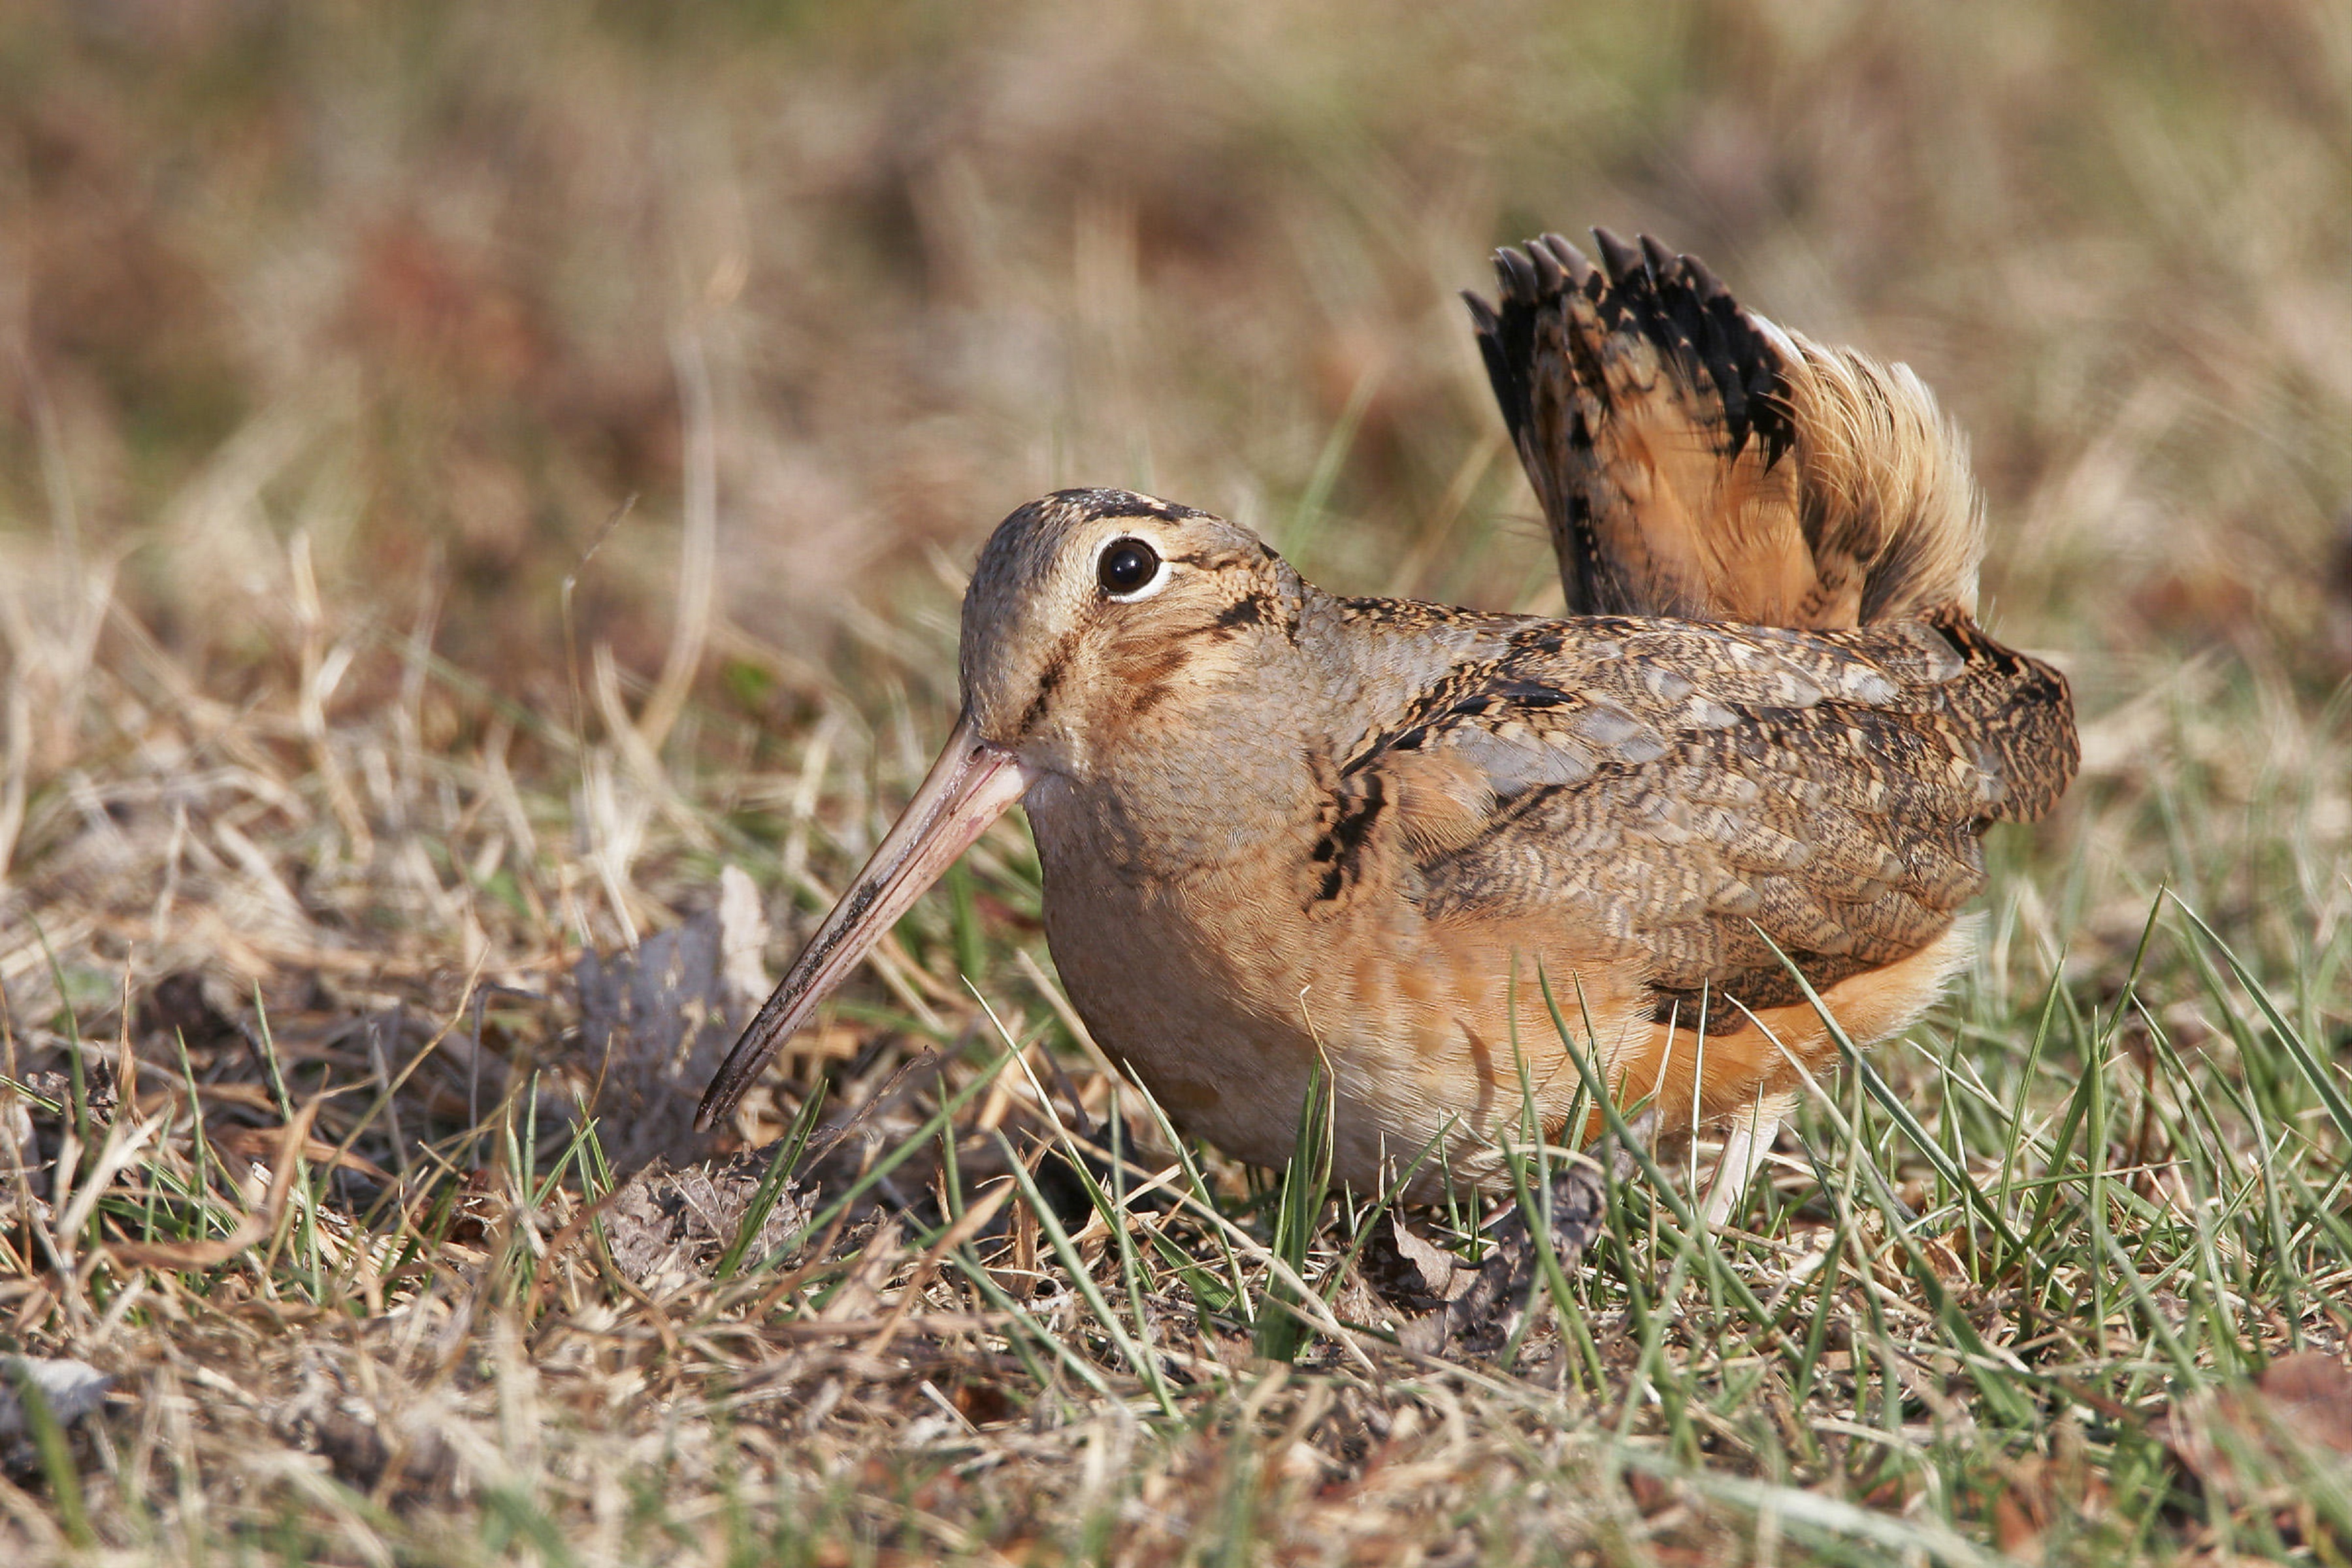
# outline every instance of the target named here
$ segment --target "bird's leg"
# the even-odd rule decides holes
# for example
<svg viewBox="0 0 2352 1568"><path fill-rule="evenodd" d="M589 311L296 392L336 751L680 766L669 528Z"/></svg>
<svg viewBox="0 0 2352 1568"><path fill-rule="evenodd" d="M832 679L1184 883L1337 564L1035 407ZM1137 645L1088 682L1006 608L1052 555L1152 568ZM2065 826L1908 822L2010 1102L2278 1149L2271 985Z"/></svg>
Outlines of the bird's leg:
<svg viewBox="0 0 2352 1568"><path fill-rule="evenodd" d="M1769 1157L1785 1113L1785 1101L1780 1097L1759 1097L1747 1111L1736 1118L1728 1130L1710 1181L1702 1213L1703 1222L1711 1229L1723 1227L1737 1210L1748 1183Z"/></svg>
<svg viewBox="0 0 2352 1568"><path fill-rule="evenodd" d="M1434 1354L1454 1345L1484 1351L1507 1343L1533 1300L1539 1278L1541 1245L1523 1205L1496 1224L1491 1249L1470 1287L1427 1317L1406 1326L1400 1341L1409 1349ZM1574 1160L1555 1173L1549 1184L1546 1235L1563 1268L1573 1268L1604 1227L1608 1184L1629 1177L1637 1166L1633 1153L1612 1134L1603 1136L1589 1157ZM1655 1132L1655 1111L1645 1111L1625 1129L1634 1142L1647 1149Z"/></svg>

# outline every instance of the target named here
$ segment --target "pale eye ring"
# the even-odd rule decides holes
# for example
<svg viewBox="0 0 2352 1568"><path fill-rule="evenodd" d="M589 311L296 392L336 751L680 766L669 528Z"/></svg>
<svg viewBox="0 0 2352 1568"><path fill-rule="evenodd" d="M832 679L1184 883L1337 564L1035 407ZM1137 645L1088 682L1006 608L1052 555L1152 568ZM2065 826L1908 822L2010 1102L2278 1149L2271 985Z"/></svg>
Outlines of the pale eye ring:
<svg viewBox="0 0 2352 1568"><path fill-rule="evenodd" d="M1097 557L1097 574L1099 586L1108 598L1117 603L1133 603L1150 596L1163 588L1172 574L1169 563L1148 541L1130 535L1119 535L1106 542Z"/></svg>

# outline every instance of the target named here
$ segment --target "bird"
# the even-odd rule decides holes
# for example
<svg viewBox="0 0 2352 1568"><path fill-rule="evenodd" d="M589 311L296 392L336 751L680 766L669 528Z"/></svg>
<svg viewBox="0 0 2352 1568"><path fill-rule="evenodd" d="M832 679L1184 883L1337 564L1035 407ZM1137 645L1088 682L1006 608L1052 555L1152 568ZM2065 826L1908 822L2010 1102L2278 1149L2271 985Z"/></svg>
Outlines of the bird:
<svg viewBox="0 0 2352 1568"><path fill-rule="evenodd" d="M1018 802L1035 838L1047 942L1069 999L1095 1039L1184 1130L1245 1163L1277 1167L1294 1152L1310 1083L1327 1085L1331 1177L1414 1202L1507 1188L1513 1139L1575 1142L1597 1128L1577 1052L1622 1106L1646 1105L1664 1129L1723 1138L1703 1212L1721 1225L1767 1154L1804 1078L1836 1056L1836 1033L1866 1046L1910 1026L1969 954L1989 828L2049 812L2078 763L2071 693L2057 668L1995 641L1976 621L1984 513L1961 437L1908 368L1814 342L1749 310L1697 259L1596 229L1600 263L1554 234L1496 253L1498 300L1465 294L1485 366L1558 553L1568 614L1551 618L1325 593L1241 523L1122 489L1062 489L1013 510L981 549L961 610L959 721L914 796L714 1077L697 1117L705 1131L727 1118L768 1058L965 847Z"/></svg>

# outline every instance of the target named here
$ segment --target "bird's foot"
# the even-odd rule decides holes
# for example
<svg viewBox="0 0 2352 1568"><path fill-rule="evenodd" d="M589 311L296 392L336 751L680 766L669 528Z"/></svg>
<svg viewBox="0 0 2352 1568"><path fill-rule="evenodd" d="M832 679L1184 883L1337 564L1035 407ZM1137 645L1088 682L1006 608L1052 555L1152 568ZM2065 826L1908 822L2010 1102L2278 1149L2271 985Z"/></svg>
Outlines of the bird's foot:
<svg viewBox="0 0 2352 1568"><path fill-rule="evenodd" d="M1454 1353L1490 1354L1509 1342L1536 1302L1545 1246L1549 1244L1563 1270L1573 1269L1604 1228L1608 1184L1627 1178L1637 1165L1633 1152L1612 1134L1554 1174L1547 1192L1537 1195L1546 1211L1542 1225L1532 1224L1525 1205L1516 1206L1496 1225L1491 1248L1466 1288L1452 1293L1424 1317L1404 1326L1399 1341L1407 1349L1435 1356ZM1644 1113L1626 1128L1633 1139L1646 1149L1654 1132L1654 1113Z"/></svg>

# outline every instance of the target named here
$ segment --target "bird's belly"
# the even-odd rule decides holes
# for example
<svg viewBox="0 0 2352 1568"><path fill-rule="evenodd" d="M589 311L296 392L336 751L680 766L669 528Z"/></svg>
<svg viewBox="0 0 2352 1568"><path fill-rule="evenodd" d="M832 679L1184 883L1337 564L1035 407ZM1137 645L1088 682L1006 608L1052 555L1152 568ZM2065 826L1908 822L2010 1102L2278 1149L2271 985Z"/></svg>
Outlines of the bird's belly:
<svg viewBox="0 0 2352 1568"><path fill-rule="evenodd" d="M1642 960L1593 932L1573 906L1429 920L1411 899L1375 881L1344 901L1303 899L1275 858L1145 876L1121 875L1103 844L1064 835L1033 810L1045 878L1045 924L1068 994L1097 1040L1182 1128L1246 1163L1280 1166L1296 1148L1305 1091L1319 1063L1332 1089L1332 1175L1361 1192L1381 1192L1403 1176L1411 1200L1507 1184L1506 1144L1584 1142L1599 1131L1572 1049L1596 1067L1620 1104L1653 1101L1664 1133L1687 1132L1792 1090L1834 1045L1811 1006L1770 1009L1739 1033L1706 1037L1657 1021ZM1831 986L1823 1002L1865 1044L1903 1026L1933 998L1967 949L1966 928L1953 929L1913 956Z"/></svg>
<svg viewBox="0 0 2352 1568"><path fill-rule="evenodd" d="M1558 925L1539 933L1489 922L1464 931L1431 924L1402 899L1316 918L1286 895L1216 871L1130 882L1055 855L1041 833L1048 937L1068 994L1100 1045L1151 1093L1179 1126L1246 1163L1279 1166L1295 1150L1306 1089L1319 1061L1333 1089L1333 1177L1363 1191L1378 1191L1410 1173L1409 1194L1425 1201L1456 1188L1492 1187L1507 1178L1496 1144L1526 1128L1558 1140L1581 1080L1544 1005L1539 970L1568 1016L1592 1020L1605 1062L1649 1026L1637 977L1577 961Z"/></svg>
<svg viewBox="0 0 2352 1568"><path fill-rule="evenodd" d="M1244 1161L1278 1166L1295 1144L1300 1102L1317 1056L1316 1041L1276 999L1290 970L1273 943L1253 938L1245 910L1200 909L1177 889L1094 886L1055 876L1048 863L1045 918L1055 963L1073 1003L1105 1051L1147 1089L1180 1127Z"/></svg>

